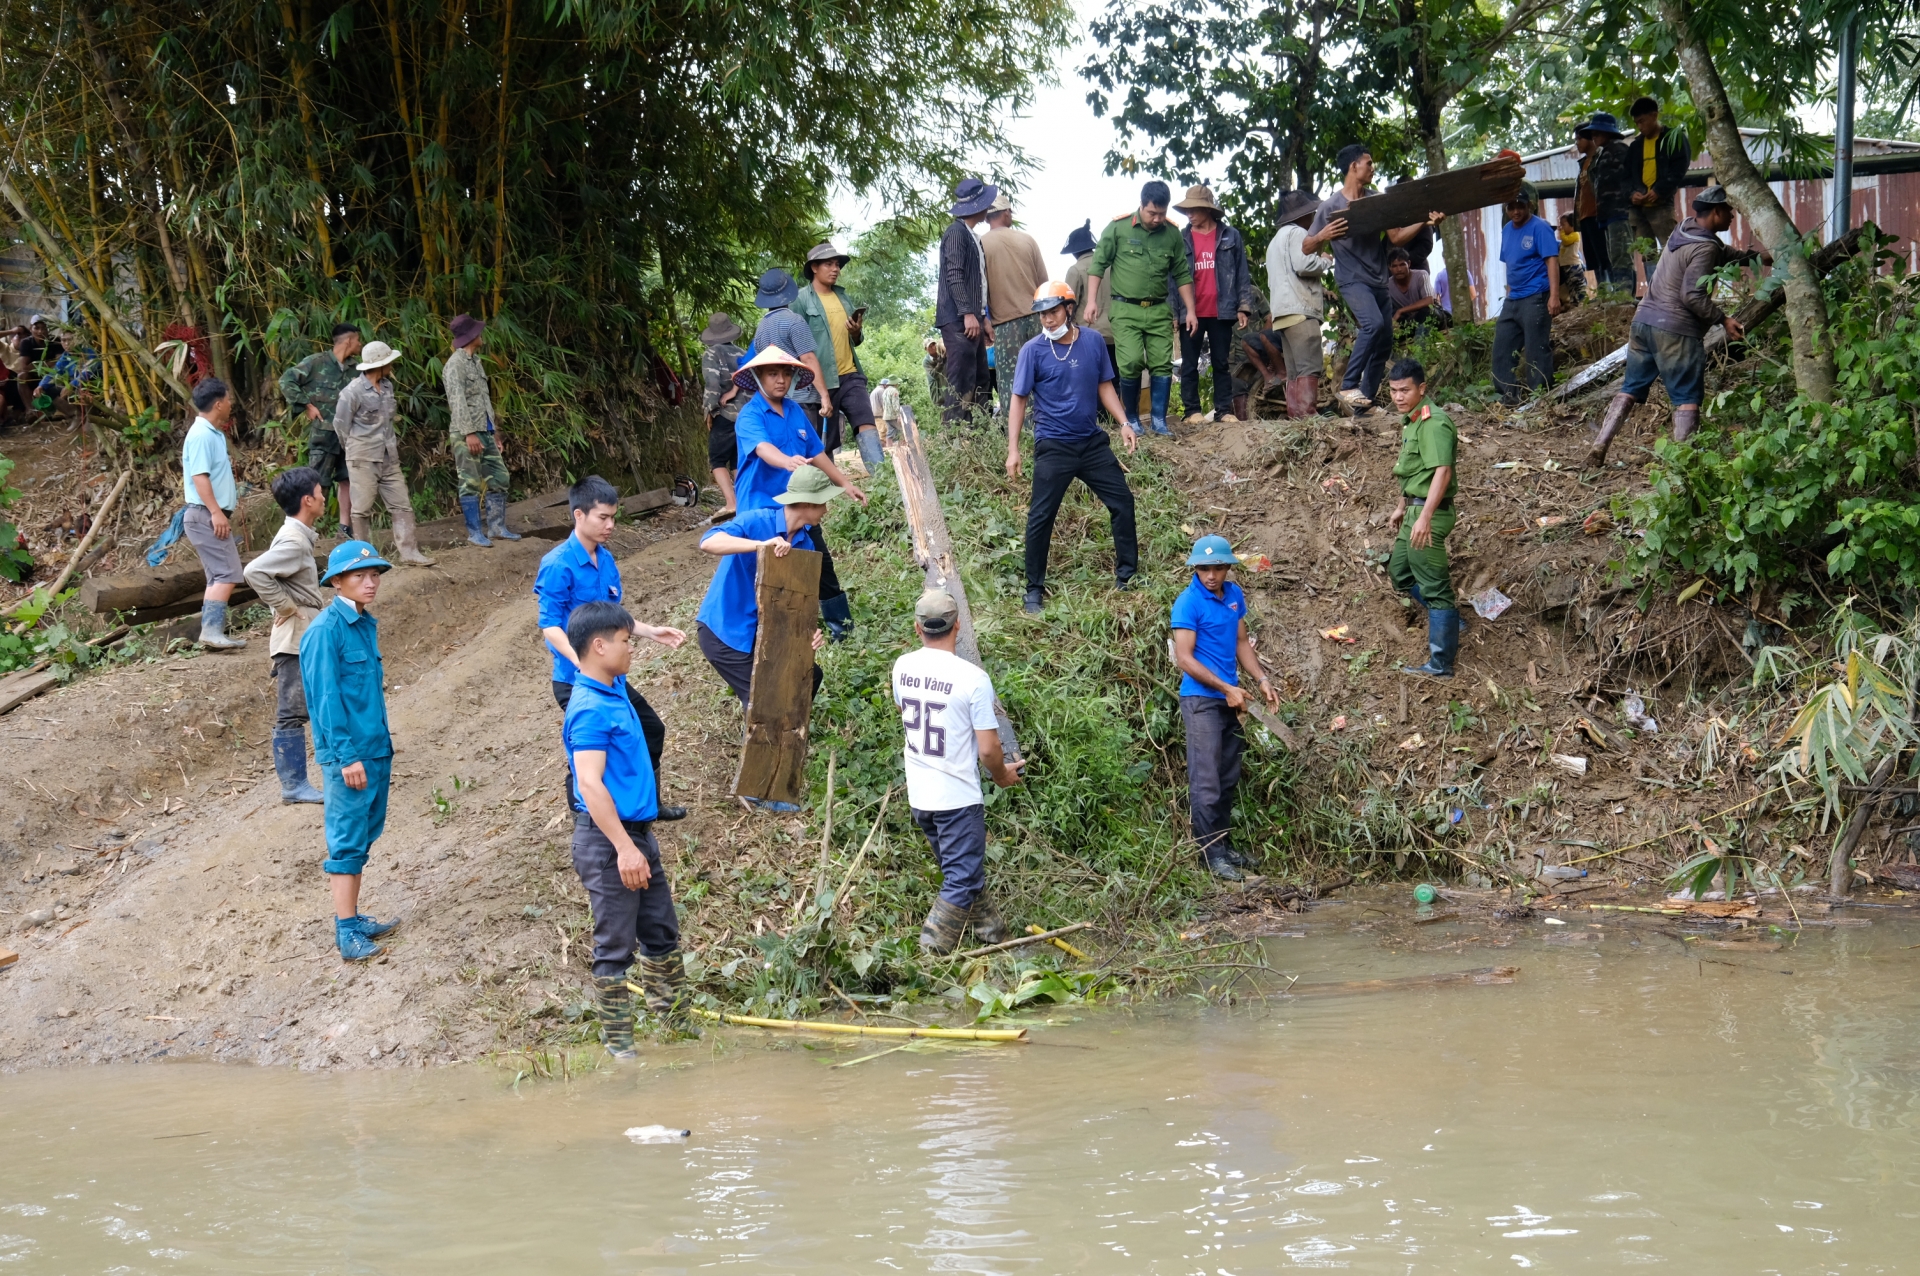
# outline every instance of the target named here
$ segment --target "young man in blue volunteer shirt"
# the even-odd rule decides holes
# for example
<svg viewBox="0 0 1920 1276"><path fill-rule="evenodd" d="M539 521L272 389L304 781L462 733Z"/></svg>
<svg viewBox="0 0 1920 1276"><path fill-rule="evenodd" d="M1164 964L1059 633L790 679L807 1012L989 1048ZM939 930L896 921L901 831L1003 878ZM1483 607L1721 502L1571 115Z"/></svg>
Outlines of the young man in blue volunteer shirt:
<svg viewBox="0 0 1920 1276"><path fill-rule="evenodd" d="M1032 307L1041 316L1042 332L1022 347L1012 381L1006 471L1012 481L1020 478L1019 436L1030 405L1035 419L1034 471L1025 541L1026 590L1023 607L1028 614L1042 613L1052 529L1062 500L1076 477L1108 508L1115 549L1116 587L1127 589L1138 568L1134 498L1098 418L1102 405L1120 425L1122 440L1130 454L1137 448L1137 435L1119 398L1102 337L1074 324L1075 304L1070 286L1053 281L1037 288Z"/></svg>
<svg viewBox="0 0 1920 1276"><path fill-rule="evenodd" d="M811 384L811 370L775 345L760 350L735 373L735 384L752 396L740 412L735 424L738 453L735 505L740 512L773 507L794 474L809 467L818 469L837 486L864 506L868 498L837 466L805 413L790 397L791 391ZM823 555L820 585L820 614L837 642L850 634L852 626L850 603L834 569L831 554L823 538L816 536L814 548Z"/></svg>
<svg viewBox="0 0 1920 1276"><path fill-rule="evenodd" d="M771 545L776 556L784 557L795 548L817 550L820 544L820 526L828 502L840 492L820 469L802 466L771 509L740 510L734 520L706 532L699 543L703 551L722 558L697 614L696 637L702 654L745 707L750 699L754 647L758 631L757 584L757 552L762 545ZM786 802L744 799L755 808L785 813L798 809ZM823 675L816 664L812 673L814 693L818 691ZM817 629L812 640L816 652L824 643Z"/></svg>
<svg viewBox="0 0 1920 1276"><path fill-rule="evenodd" d="M1179 696L1186 741L1191 831L1210 871L1219 878L1238 881L1249 861L1231 846L1229 829L1245 741L1238 715L1248 699L1238 684L1238 669L1243 668L1254 678L1269 709L1278 709L1278 696L1258 659L1246 624L1247 608L1244 592L1230 580L1231 568L1241 565L1225 538L1212 534L1197 540L1187 562L1194 570L1193 580L1173 604L1171 618L1177 665L1182 672Z"/></svg>
<svg viewBox="0 0 1920 1276"><path fill-rule="evenodd" d="M623 602L623 582L608 541L615 526L619 500L617 490L599 475L589 475L569 489L569 503L575 530L565 541L542 557L533 588L538 604L538 625L553 659L551 691L564 714L580 664L566 632L567 619L577 607L588 602ZM663 721L631 683L622 683L643 728L654 776L659 779L666 731ZM687 640L683 631L635 622L634 634L675 650ZM660 802L657 820L675 821L686 817L686 807Z"/></svg>
<svg viewBox="0 0 1920 1276"><path fill-rule="evenodd" d="M635 1058L633 1005L627 979L637 951L647 1006L667 1031L699 1036L690 1022L675 908L652 825L657 813L657 789L640 720L622 685L631 668L635 621L617 602L593 601L575 608L567 622L568 642L580 659L563 726L574 826L571 849L574 866L589 897L594 924L593 981L604 1042L616 1059Z"/></svg>
<svg viewBox="0 0 1920 1276"><path fill-rule="evenodd" d="M1505 404L1516 405L1526 396L1515 376L1516 355L1524 345L1529 386L1543 389L1552 383L1551 317L1562 312L1558 236L1552 224L1534 214L1532 200L1523 190L1508 201L1502 232L1500 258L1506 268L1507 295L1496 323L1492 361L1492 377Z"/></svg>
<svg viewBox="0 0 1920 1276"><path fill-rule="evenodd" d="M376 597L381 575L392 567L367 541L351 540L332 550L322 584L331 584L336 596L307 626L299 642L299 668L317 759L322 769L327 857L321 868L330 878L337 948L344 960L361 961L386 951L372 941L395 927L358 912L362 876L372 845L384 831L393 751L384 698L384 674L375 619L367 610Z"/></svg>

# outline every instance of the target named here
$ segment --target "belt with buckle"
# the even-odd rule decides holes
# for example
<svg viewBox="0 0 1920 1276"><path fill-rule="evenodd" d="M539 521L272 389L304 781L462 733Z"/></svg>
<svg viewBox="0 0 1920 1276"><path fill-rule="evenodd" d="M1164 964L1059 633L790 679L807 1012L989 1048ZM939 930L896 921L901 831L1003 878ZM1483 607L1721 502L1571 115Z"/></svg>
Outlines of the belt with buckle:
<svg viewBox="0 0 1920 1276"><path fill-rule="evenodd" d="M1406 501L1410 508L1424 507L1427 503L1427 498L1421 497L1407 497ZM1436 506L1437 511L1450 511L1453 507L1451 493Z"/></svg>
<svg viewBox="0 0 1920 1276"><path fill-rule="evenodd" d="M1116 293L1112 294L1114 300L1128 304L1146 307L1166 304L1166 298L1162 297L1150 299L1143 299L1128 297Z"/></svg>

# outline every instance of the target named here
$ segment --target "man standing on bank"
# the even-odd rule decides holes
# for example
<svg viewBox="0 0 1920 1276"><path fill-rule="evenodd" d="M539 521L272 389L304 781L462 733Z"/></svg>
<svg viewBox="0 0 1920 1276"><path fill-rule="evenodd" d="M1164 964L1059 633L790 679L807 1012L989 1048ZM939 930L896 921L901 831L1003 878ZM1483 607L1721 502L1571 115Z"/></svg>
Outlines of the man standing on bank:
<svg viewBox="0 0 1920 1276"><path fill-rule="evenodd" d="M1194 572L1191 582L1174 603L1170 617L1177 665L1182 673L1179 696L1186 741L1191 832L1212 875L1237 882L1251 862L1232 847L1229 832L1245 741L1239 716L1248 699L1238 684L1240 668L1254 678L1270 710L1278 710L1278 695L1260 663L1247 626L1247 603L1242 591L1230 578L1231 568L1241 565L1224 536L1210 535L1197 539L1187 562Z"/></svg>
<svg viewBox="0 0 1920 1276"><path fill-rule="evenodd" d="M322 484L335 489L339 522L344 525L350 524L350 494L344 450L333 424L339 394L356 374L356 360L364 342L359 328L347 322L334 325L331 350L318 351L285 370L277 383L285 401L308 420L308 465L320 474Z"/></svg>
<svg viewBox="0 0 1920 1276"><path fill-rule="evenodd" d="M837 281L850 256L828 241L811 249L802 273L809 286L801 290L792 310L808 320L816 350L823 354L821 391L824 411L833 421L856 429L856 442L862 462L876 471L884 458L873 416L867 378L855 351L864 339L863 329L866 307L854 307Z"/></svg>
<svg viewBox="0 0 1920 1276"><path fill-rule="evenodd" d="M587 602L622 604L623 582L608 541L615 526L619 497L613 485L599 475L589 475L569 489L569 504L575 531L541 559L533 589L538 607L538 624L552 658L551 686L554 698L564 714L580 675L579 653L570 641L567 618ZM623 675L621 681L643 733L653 776L660 777L666 730L662 719ZM633 634L675 650L687 640L683 630L634 621ZM657 814L648 818L672 822L686 817L686 807L657 801Z"/></svg>
<svg viewBox="0 0 1920 1276"><path fill-rule="evenodd" d="M985 888L986 830L979 770L984 766L1000 789L1019 785L1024 761L1005 759L997 726L994 688L986 671L956 655L958 603L947 591L929 590L916 603L914 626L923 646L896 659L892 669L892 692L905 734L904 763L911 817L930 842L942 874L942 886L920 930L921 951L941 956L954 950L969 923L978 942L993 945L1007 939L1006 926Z"/></svg>
<svg viewBox="0 0 1920 1276"><path fill-rule="evenodd" d="M1655 246L1646 263L1650 274L1675 228L1674 197L1685 184L1692 156L1689 138L1683 130L1661 124L1659 103L1649 96L1635 100L1629 112L1639 133L1627 146L1627 176L1631 186L1629 223L1633 238L1651 240Z"/></svg>
<svg viewBox="0 0 1920 1276"><path fill-rule="evenodd" d="M944 419L950 427L969 420L988 381L987 352L993 337L989 314L984 252L973 231L999 194L998 187L969 176L956 184L950 222L939 242L934 321L945 348L944 375L945 380Z"/></svg>
<svg viewBox="0 0 1920 1276"><path fill-rule="evenodd" d="M1039 321L1030 309L1035 290L1050 279L1038 242L1028 233L1014 227L1011 201L1003 189L988 210L986 220L989 230L979 239L985 266L994 349L994 363L1000 388L999 411L1004 413L1008 396L1007 387L1023 346L1039 332Z"/></svg>
<svg viewBox="0 0 1920 1276"><path fill-rule="evenodd" d="M1184 199L1174 206L1189 219L1183 235L1192 274L1194 307L1198 315L1198 327L1188 326L1181 333L1180 395L1188 424L1200 424L1209 419L1201 410L1198 361L1203 344L1208 350L1214 389L1212 419L1244 420L1247 416L1246 395L1238 393L1230 370L1234 327L1247 328L1255 308L1250 271L1244 242L1238 230L1226 223L1209 186L1190 186ZM1170 286L1168 291L1176 323L1185 324L1186 312Z"/></svg>
<svg viewBox="0 0 1920 1276"><path fill-rule="evenodd" d="M1123 418L1137 434L1140 379L1144 371L1150 379L1150 427L1157 435L1172 436L1166 420L1172 385L1172 321L1167 306L1170 296L1176 296L1185 314L1185 330L1190 336L1198 332L1192 270L1184 238L1168 223L1169 187L1155 179L1143 185L1139 210L1112 220L1101 235L1087 273L1090 281L1110 279L1111 321L1116 340L1117 390L1127 415ZM1091 323L1101 314L1097 303L1090 300L1083 316Z"/></svg>
<svg viewBox="0 0 1920 1276"><path fill-rule="evenodd" d="M1020 475L1019 437L1030 403L1035 417L1034 473L1025 542L1026 591L1023 605L1027 615L1042 613L1051 534L1060 503L1077 477L1108 508L1115 547L1116 588L1127 589L1139 568L1134 499L1098 415L1103 405L1121 426L1122 440L1130 454L1136 450L1137 436L1116 393L1104 343L1097 334L1075 324L1073 292L1065 283L1048 283L1039 287L1031 304L1043 330L1022 348L1012 382L1006 467L1009 478L1017 482Z"/></svg>
<svg viewBox="0 0 1920 1276"><path fill-rule="evenodd" d="M491 547L492 539L519 540L521 536L508 530L505 521L510 479L497 441L497 428L488 379L478 355L484 339L484 323L462 313L450 321L453 349L443 366L443 384L451 412L450 434L459 482L459 499L471 544L484 548Z"/></svg>
<svg viewBox="0 0 1920 1276"><path fill-rule="evenodd" d="M336 405L334 428L343 445L350 477L352 530L355 540L370 542L375 498L387 506L398 558L404 565L431 566L434 560L420 553L415 537L415 519L400 462L394 421L397 415L397 399L391 382L392 366L401 356L401 352L382 341L374 341L363 350L358 375L342 390Z"/></svg>
<svg viewBox="0 0 1920 1276"><path fill-rule="evenodd" d="M229 602L235 587L244 581L241 559L230 518L239 500L227 445L234 400L224 382L208 376L193 387L190 398L197 414L183 442L182 459L185 491L184 534L201 562L205 581L198 644L217 651L245 647L246 640L226 635Z"/></svg>
<svg viewBox="0 0 1920 1276"><path fill-rule="evenodd" d="M276 685L276 716L272 736L273 760L282 789L282 804L321 803L323 795L307 781L307 729L309 718L299 660L299 643L305 628L325 605L315 564L316 524L327 503L320 472L310 467L294 467L273 478L271 493L286 517L267 550L244 567L244 578L274 615L269 647L272 676Z"/></svg>
<svg viewBox="0 0 1920 1276"><path fill-rule="evenodd" d="M1401 499L1389 523L1398 530L1387 568L1392 585L1427 610L1429 659L1423 666L1402 668L1405 673L1452 678L1460 640L1461 618L1451 581L1445 540L1455 526L1454 481L1458 430L1444 410L1427 401L1426 371L1418 361L1403 358L1390 370L1389 389L1402 422L1402 448L1392 473L1401 490ZM1410 507L1418 512L1412 521L1405 518Z"/></svg>
<svg viewBox="0 0 1920 1276"><path fill-rule="evenodd" d="M1065 281L1073 293L1076 314L1083 317L1083 325L1099 334L1107 348L1111 372L1115 366L1115 343L1110 324L1111 310L1109 292L1103 280L1090 279L1087 272L1096 247L1089 221L1072 231L1061 253L1075 258L1065 275ZM1090 312L1097 317L1087 318Z"/></svg>
<svg viewBox="0 0 1920 1276"><path fill-rule="evenodd" d="M1531 197L1522 189L1507 202L1507 220L1502 227L1500 258L1506 269L1507 294L1495 327L1492 360L1492 380L1504 403L1514 407L1526 396L1515 375L1517 356L1524 347L1527 366L1527 383L1536 390L1552 385L1553 366L1551 317L1562 312L1558 235L1553 225L1535 214Z"/></svg>

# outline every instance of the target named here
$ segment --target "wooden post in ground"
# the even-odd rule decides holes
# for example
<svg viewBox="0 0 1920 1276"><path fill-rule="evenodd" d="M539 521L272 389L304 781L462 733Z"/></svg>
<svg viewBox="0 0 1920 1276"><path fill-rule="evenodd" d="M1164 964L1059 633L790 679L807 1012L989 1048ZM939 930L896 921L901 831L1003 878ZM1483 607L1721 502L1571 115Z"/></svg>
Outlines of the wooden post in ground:
<svg viewBox="0 0 1920 1276"><path fill-rule="evenodd" d="M757 552L758 629L754 650L750 701L746 713L746 736L732 792L738 796L801 804L805 797L805 767L813 686L814 653L811 640L818 626L819 585L822 557L818 552L796 549L777 557L769 545Z"/></svg>

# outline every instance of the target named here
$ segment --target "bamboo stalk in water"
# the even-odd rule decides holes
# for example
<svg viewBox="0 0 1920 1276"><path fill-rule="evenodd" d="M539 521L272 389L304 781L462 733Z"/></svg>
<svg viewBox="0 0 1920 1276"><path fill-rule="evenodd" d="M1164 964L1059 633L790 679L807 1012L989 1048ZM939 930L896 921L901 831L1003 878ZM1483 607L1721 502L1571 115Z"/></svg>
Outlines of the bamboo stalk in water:
<svg viewBox="0 0 1920 1276"><path fill-rule="evenodd" d="M833 1034L901 1038L994 1041L1006 1042L1023 1041L1027 1038L1027 1029L917 1028L843 1024L826 1021L799 1021L730 1014L694 1008L693 1013L707 1019L726 1024L788 1030L814 1031ZM639 994L642 990L630 982L629 987Z"/></svg>

